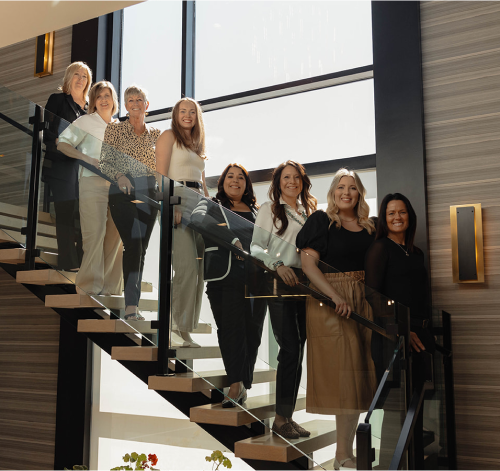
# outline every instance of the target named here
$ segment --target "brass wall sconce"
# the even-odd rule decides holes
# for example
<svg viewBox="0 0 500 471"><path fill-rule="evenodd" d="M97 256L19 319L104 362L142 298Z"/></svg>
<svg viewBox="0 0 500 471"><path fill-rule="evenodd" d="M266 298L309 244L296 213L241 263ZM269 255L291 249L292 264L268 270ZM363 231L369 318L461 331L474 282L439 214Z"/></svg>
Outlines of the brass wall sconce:
<svg viewBox="0 0 500 471"><path fill-rule="evenodd" d="M482 217L481 203L476 204L450 206L451 237L452 239L452 261L453 283L480 283L484 282L484 265L483 242Z"/></svg>
<svg viewBox="0 0 500 471"><path fill-rule="evenodd" d="M35 77L42 77L54 74L53 73L53 62L54 40L54 31L37 37L36 40L35 65L34 74Z"/></svg>

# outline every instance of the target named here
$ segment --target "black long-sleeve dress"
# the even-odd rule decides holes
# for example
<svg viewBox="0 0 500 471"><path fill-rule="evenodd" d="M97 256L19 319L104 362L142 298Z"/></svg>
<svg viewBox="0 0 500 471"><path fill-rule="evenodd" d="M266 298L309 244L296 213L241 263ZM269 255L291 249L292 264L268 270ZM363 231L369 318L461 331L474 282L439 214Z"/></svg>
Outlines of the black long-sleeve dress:
<svg viewBox="0 0 500 471"><path fill-rule="evenodd" d="M44 162L44 181L48 183L53 197L56 220L56 232L58 248L58 268L68 270L79 267L83 256L81 231L79 223L79 210L78 199L79 195L78 178L79 160L71 158L57 150L56 140L61 132L71 123L86 113L73 99L70 94L62 93L57 93L50 96L46 105L44 139L46 147L45 159L51 163Z"/></svg>
<svg viewBox="0 0 500 471"><path fill-rule="evenodd" d="M306 408L308 412L323 414L337 414L354 413L369 409L376 388L375 368L371 356L370 341L371 331L351 319L339 316L335 311L310 296L307 301L306 315L307 321L307 361L308 367ZM342 227L330 226L330 219L324 211L316 211L309 218L297 237L297 247L302 249L310 248L320 253L320 268L324 273L326 278L340 296L346 300L357 314L372 320L371 306L365 301L363 280L364 261L366 253L373 241L373 237L365 228L358 232L352 232ZM316 289L311 283L311 288Z"/></svg>

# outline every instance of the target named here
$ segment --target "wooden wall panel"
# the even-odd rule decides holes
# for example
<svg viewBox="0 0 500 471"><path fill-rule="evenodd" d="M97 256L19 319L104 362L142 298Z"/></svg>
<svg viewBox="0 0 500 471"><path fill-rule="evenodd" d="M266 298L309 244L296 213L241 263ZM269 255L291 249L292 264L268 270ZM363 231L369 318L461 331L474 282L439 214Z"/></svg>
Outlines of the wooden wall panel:
<svg viewBox="0 0 500 471"><path fill-rule="evenodd" d="M453 2L421 2L422 49L427 166L430 260L434 304L452 314L455 378L458 452L459 469L500 469L500 449L497 444L500 431L500 370L498 366L500 355L500 173L500 2ZM483 212L485 271L485 284L453 284L451 268L451 243L449 205L481 203Z"/></svg>
<svg viewBox="0 0 500 471"><path fill-rule="evenodd" d="M2 374L0 385L0 447L2 454L0 469L53 469L54 460L57 387L59 326L60 318L53 310L45 307L43 302L33 295L0 267L0 321L2 335L0 339L0 370Z"/></svg>

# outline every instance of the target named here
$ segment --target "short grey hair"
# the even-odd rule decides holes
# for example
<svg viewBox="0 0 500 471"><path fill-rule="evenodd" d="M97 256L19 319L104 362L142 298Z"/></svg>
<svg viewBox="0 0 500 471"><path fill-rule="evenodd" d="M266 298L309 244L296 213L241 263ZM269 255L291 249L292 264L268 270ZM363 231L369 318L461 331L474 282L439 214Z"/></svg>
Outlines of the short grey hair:
<svg viewBox="0 0 500 471"><path fill-rule="evenodd" d="M130 86L125 90L124 95L124 101L127 102L127 101L130 96L134 96L138 95L142 97L145 102L147 102L147 90L138 86L134 84Z"/></svg>

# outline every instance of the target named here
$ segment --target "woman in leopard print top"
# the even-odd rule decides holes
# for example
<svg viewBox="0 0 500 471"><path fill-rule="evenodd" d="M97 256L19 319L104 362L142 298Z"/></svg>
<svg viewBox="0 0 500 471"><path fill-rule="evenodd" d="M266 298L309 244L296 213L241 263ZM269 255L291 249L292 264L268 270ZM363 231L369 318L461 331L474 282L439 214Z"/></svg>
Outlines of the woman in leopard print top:
<svg viewBox="0 0 500 471"><path fill-rule="evenodd" d="M129 118L123 122L109 124L106 129L101 154L100 170L117 183L110 186L109 199L111 214L124 245L123 264L123 271L125 287L125 319L134 320L144 320L137 309L140 297L142 275L146 252L157 215L157 210L146 203L132 203L140 197L136 196L143 193L153 200L157 187L155 172L156 168L155 153L156 142L162 131L145 124L146 111L149 105L147 100L146 91L137 86L131 86L125 90L124 99Z"/></svg>

